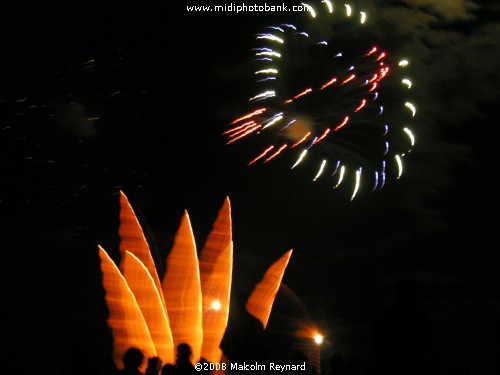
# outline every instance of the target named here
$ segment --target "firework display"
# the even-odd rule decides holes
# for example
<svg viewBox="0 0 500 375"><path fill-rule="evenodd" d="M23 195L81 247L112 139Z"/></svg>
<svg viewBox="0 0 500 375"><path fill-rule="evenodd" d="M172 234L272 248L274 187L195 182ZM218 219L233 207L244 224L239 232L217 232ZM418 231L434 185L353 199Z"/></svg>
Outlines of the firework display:
<svg viewBox="0 0 500 375"><path fill-rule="evenodd" d="M198 259L196 244L188 213L184 213L171 250L166 258L167 269L164 275L159 275L142 228L133 209L124 193L120 191L120 244L121 262L115 263L104 249L99 246L100 267L103 275L102 284L106 292L105 299L109 312L108 324L113 334L113 357L117 367L122 369L124 353L131 347L141 348L147 357L159 356L167 363L175 363L175 349L179 344L186 343L190 345L193 354L191 360L195 363L202 358L212 363L220 363L224 358L220 346L228 323L233 266L232 222L230 200L226 198ZM246 306L247 312L266 327L277 294L292 252L290 249L268 269L249 297Z"/></svg>
<svg viewBox="0 0 500 375"><path fill-rule="evenodd" d="M410 127L417 110L410 98L413 82L405 74L410 62L406 59L395 57L371 36L366 34L367 13L347 4L338 4L325 0L317 4L302 4L307 10L304 25L285 23L265 27L256 37L256 46L252 50L252 63L255 67L254 74L255 87L249 98L250 110L230 123L230 127L223 132L227 146L241 141L253 142L249 149L257 150L248 162L249 166L269 163L279 156L288 157L291 169L305 168L310 171L310 177L313 181L329 179L332 188L348 183L351 201L362 190L373 192L381 190L389 179L398 179L403 175L404 159L415 145L415 137Z"/></svg>

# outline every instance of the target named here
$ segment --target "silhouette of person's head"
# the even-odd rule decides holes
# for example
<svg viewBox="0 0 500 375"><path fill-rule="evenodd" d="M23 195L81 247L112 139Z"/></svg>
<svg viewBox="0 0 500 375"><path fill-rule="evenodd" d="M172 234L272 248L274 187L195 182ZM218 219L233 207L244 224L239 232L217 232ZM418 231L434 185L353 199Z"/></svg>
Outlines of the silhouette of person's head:
<svg viewBox="0 0 500 375"><path fill-rule="evenodd" d="M180 361L190 361L191 355L192 355L192 351L190 345L186 343L182 343L178 345L177 350L177 360Z"/></svg>
<svg viewBox="0 0 500 375"><path fill-rule="evenodd" d="M141 350L132 347L132 348L127 349L123 357L123 363L125 368L128 369L135 369L139 368L142 364L144 360L144 356Z"/></svg>
<svg viewBox="0 0 500 375"><path fill-rule="evenodd" d="M161 373L161 375L172 375L176 374L177 371L175 366L171 364L165 364L167 365L163 366Z"/></svg>
<svg viewBox="0 0 500 375"><path fill-rule="evenodd" d="M152 357L148 359L148 367L154 368L161 367L161 359L158 357Z"/></svg>
<svg viewBox="0 0 500 375"><path fill-rule="evenodd" d="M191 347L186 343L182 343L177 346L176 372L177 374L188 375L196 374L197 372L194 366L191 362L192 352Z"/></svg>
<svg viewBox="0 0 500 375"><path fill-rule="evenodd" d="M158 357L152 357L148 359L148 364L146 372L146 374L158 374L159 370L160 371L162 364L162 362L160 358Z"/></svg>

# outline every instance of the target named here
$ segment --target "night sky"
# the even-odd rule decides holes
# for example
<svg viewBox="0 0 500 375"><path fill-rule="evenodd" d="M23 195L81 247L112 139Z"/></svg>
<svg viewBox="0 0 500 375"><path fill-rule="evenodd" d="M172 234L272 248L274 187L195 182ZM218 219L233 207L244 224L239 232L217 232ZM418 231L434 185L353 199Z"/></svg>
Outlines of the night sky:
<svg viewBox="0 0 500 375"><path fill-rule="evenodd" d="M163 258L169 250L184 209L188 210L200 250L226 195L231 198L233 217L234 263L233 297L252 288L267 267L289 249L295 249L283 281L297 294L328 341L323 350L326 357L335 352L357 357L368 367L376 351L371 335L386 310L396 305L395 288L400 280L411 279L418 288L418 305L433 322L432 353L441 374L451 374L455 366L469 367L472 374L492 374L500 372L500 309L498 263L495 228L497 220L496 139L492 132L500 116L500 23L500 1L436 0L352 1L352 5L369 13L369 31L387 50L410 59L418 114L412 127L418 144L405 162L405 173L399 181L391 180L382 191L349 200L349 189L333 190L329 184L312 182L313 170L290 173L288 159L249 168L244 142L234 147L225 146L221 135L228 123L248 109L248 97L252 95L250 50L255 44L254 36L265 26L297 19L299 15L276 13L188 13L184 4L167 9L158 1L21 2L0 12L0 99L2 271L8 342L26 370L60 360L59 373L84 351L88 361L101 364L111 361L111 333L106 325L106 311L96 244L100 244L118 260L118 192L123 189L146 227L151 244Z"/></svg>

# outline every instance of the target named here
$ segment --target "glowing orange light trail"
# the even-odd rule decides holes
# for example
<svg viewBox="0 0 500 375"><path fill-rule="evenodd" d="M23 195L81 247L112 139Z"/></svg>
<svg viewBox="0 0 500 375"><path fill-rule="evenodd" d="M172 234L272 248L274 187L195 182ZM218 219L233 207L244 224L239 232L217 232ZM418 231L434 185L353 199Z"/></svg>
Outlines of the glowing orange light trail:
<svg viewBox="0 0 500 375"><path fill-rule="evenodd" d="M261 282L256 285L249 298L246 305L246 310L263 324L264 329L266 328L269 318L273 303L277 293L286 268L293 250L289 250L267 270Z"/></svg>
<svg viewBox="0 0 500 375"><path fill-rule="evenodd" d="M103 276L103 286L105 290L105 298L109 313L109 317L107 322L112 331L114 344L113 347L113 358L115 363L119 368L123 367L122 359L126 350L133 346L141 349L146 358L157 355L155 347L146 323L136 300L126 281L115 264L103 248L99 245L98 249L99 255L101 261L100 266Z"/></svg>
<svg viewBox="0 0 500 375"><path fill-rule="evenodd" d="M250 125L256 124L254 123L256 122L252 120L245 123L235 127L228 130L221 134L226 135L232 133L236 131L247 127Z"/></svg>
<svg viewBox="0 0 500 375"><path fill-rule="evenodd" d="M322 90L331 85L337 82L337 78L332 78L332 79L323 85L320 89L321 90Z"/></svg>
<svg viewBox="0 0 500 375"><path fill-rule="evenodd" d="M141 226L137 218L133 209L124 193L120 190L120 225L119 229L120 243L120 252L123 258L126 250L131 252L145 265L154 281L156 287L158 291L161 291L161 284L154 261L152 257L150 249L145 237ZM160 297L164 306L166 305L162 294L160 292Z"/></svg>
<svg viewBox="0 0 500 375"><path fill-rule="evenodd" d="M230 296L232 277L233 252L231 210L229 198L226 198L201 253L200 264L200 276L203 301L203 340L201 356L212 363L220 363L222 352L219 347L226 329L229 315Z"/></svg>
<svg viewBox="0 0 500 375"><path fill-rule="evenodd" d="M269 162L271 160L281 153L287 146L287 144L284 144L273 154L267 158L264 162L265 163Z"/></svg>
<svg viewBox="0 0 500 375"><path fill-rule="evenodd" d="M228 138L233 138L237 137L243 133L246 133L247 131L256 127L258 128L261 126L253 121L244 126L238 128L240 128L241 129L236 129L230 134L229 134Z"/></svg>
<svg viewBox="0 0 500 375"><path fill-rule="evenodd" d="M318 138L315 140L313 144L317 144L318 143L322 140L330 133L331 129L329 128L327 128L323 134Z"/></svg>
<svg viewBox="0 0 500 375"><path fill-rule="evenodd" d="M365 107L367 101L365 100L367 99L363 99L360 104L354 111L354 112L358 112L359 111L364 107Z"/></svg>
<svg viewBox="0 0 500 375"><path fill-rule="evenodd" d="M167 259L168 268L162 283L162 287L170 322L175 347L182 343L190 344L193 354L191 359L195 364L200 358L203 337L202 326L202 300L197 252L188 214L185 212L182 218L180 226L174 240L174 245Z"/></svg>
<svg viewBox="0 0 500 375"><path fill-rule="evenodd" d="M233 125L241 121L255 116L263 113L268 109L266 108L260 108L248 114L236 119L232 122L231 121L231 125Z"/></svg>
<svg viewBox="0 0 500 375"><path fill-rule="evenodd" d="M340 129L346 125L347 124L349 120L349 116L346 116L341 124L340 124L333 130L336 131Z"/></svg>
<svg viewBox="0 0 500 375"><path fill-rule="evenodd" d="M165 363L175 363L174 349L174 345L166 310L163 301L160 297L161 290L157 290L153 280L144 264L134 255L126 250L121 264L123 271L123 275L130 289L134 295L144 318L158 355Z"/></svg>
<svg viewBox="0 0 500 375"><path fill-rule="evenodd" d="M247 130L243 133L233 138L227 142L226 141L226 145L228 145L250 134L256 131L260 128L261 128L261 125L256 124Z"/></svg>
<svg viewBox="0 0 500 375"><path fill-rule="evenodd" d="M311 134L311 132L307 132L301 139L291 146L291 148L294 148L304 142Z"/></svg>
<svg viewBox="0 0 500 375"><path fill-rule="evenodd" d="M380 71L380 78L377 80L379 81L384 78L386 78L384 77L388 74L389 70L389 67L385 67L387 68L382 68Z"/></svg>
<svg viewBox="0 0 500 375"><path fill-rule="evenodd" d="M306 89L292 98L285 101L284 103L287 104L291 103L294 100L309 93L313 91L311 88L308 88Z"/></svg>
<svg viewBox="0 0 500 375"><path fill-rule="evenodd" d="M356 78L356 75L354 74L352 74L342 82L342 86L343 85L351 81Z"/></svg>
<svg viewBox="0 0 500 375"><path fill-rule="evenodd" d="M271 145L259 155L247 164L249 165L253 165L252 164L259 160L266 155L273 149L274 149L274 145Z"/></svg>
<svg viewBox="0 0 500 375"><path fill-rule="evenodd" d="M365 57L367 57L371 55L377 51L378 49L375 45L366 55L365 53Z"/></svg>

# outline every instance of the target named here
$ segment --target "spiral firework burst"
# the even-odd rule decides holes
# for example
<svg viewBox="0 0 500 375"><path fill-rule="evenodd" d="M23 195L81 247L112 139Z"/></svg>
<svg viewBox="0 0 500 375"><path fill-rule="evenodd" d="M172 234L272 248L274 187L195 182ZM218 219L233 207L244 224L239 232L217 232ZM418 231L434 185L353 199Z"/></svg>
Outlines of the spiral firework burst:
<svg viewBox="0 0 500 375"><path fill-rule="evenodd" d="M250 159L247 165L268 164L281 155L289 155L291 169L311 168L310 176L313 181L329 179L332 188L351 182L351 201L362 190L374 192L383 188L389 178L399 179L403 175L404 159L416 143L409 124L416 114L416 107L407 96L414 84L404 73L410 61L396 59L366 32L367 13L347 4L338 4L325 0L317 4L302 4L310 17L304 27L289 22L266 27L256 35L256 46L251 50L256 89L249 98L251 110L230 123L229 127L223 134L228 145L246 139L259 139L259 150Z"/></svg>

